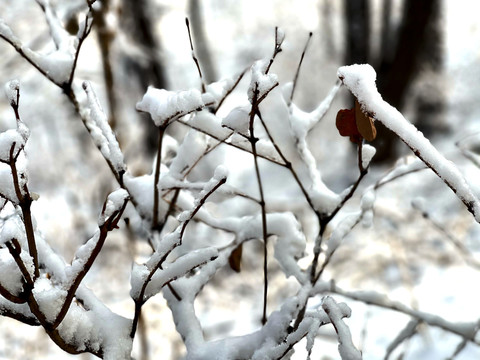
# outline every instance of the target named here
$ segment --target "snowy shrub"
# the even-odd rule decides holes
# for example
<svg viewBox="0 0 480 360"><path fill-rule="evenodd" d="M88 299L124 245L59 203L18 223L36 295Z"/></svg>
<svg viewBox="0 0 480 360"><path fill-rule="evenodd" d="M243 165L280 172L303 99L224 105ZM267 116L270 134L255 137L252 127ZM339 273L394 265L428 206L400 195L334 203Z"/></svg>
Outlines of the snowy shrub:
<svg viewBox="0 0 480 360"><path fill-rule="evenodd" d="M33 326L41 326L56 345L70 354L90 353L104 359L130 359L134 341L146 304L159 293L166 299L176 329L186 347L186 359L287 359L302 346L310 358L319 334L326 328L334 330L340 359L362 359L362 353L353 340L347 319L353 314L348 302L353 300L403 313L412 319L388 347L389 353L417 332L421 323L460 336L458 351L469 342L480 344L476 336L479 322L456 323L392 300L378 291L347 291L336 285L340 279L327 277L326 269L341 249L345 239L359 223L369 227L373 221L377 193L380 188L408 174L429 168L454 192L476 221L480 223L480 202L454 163L449 161L411 124L377 92L375 71L368 64L338 68L338 81L325 99L311 112L303 112L293 101L296 83L281 84L271 69L284 44L284 34L276 28L272 57L253 62L249 71L230 79L206 85L203 90L170 91L149 87L136 106L136 110L149 114L158 131L158 152L151 173L138 176L130 172L121 146L96 95L95 83L77 79L75 72L81 48L92 27L92 3L87 6L76 36L66 31L48 1L38 0L47 20L55 50L47 54L38 53L21 41L4 21L0 19L0 36L45 77L61 89L73 106L116 181L117 188L106 197L92 236L75 250L73 260L65 259L37 227L32 206L39 196L31 191L27 145L31 134L28 127L29 120L20 117L22 90L17 79L4 85L8 101L15 115L17 126L0 134L0 314ZM196 307L196 301L206 287L214 287L218 277L236 277L241 272L247 245L253 242L262 244L253 255L263 262L261 301L252 306L254 325L240 336L223 335L213 340L205 337L204 320ZM117 315L83 283L112 232L133 232L149 250L136 258L130 273L130 296L134 305L128 318ZM341 135L349 136L357 151L358 177L351 186L339 191L328 185L322 177L309 134L325 116L341 87L347 88L356 99L356 108L337 113L337 126ZM420 161L400 162L385 175L367 176L376 148L366 143L375 137L375 124L377 120L394 131ZM238 103L223 117L217 113L245 75L251 77L244 103ZM271 185L282 189L282 182L295 184L280 191L290 192L291 201L281 199L282 206L277 206L267 194ZM285 291L272 299L269 290L270 271L279 274ZM188 131L182 139L174 139L168 132L171 126L183 125ZM231 180L231 168L250 173L248 183ZM274 120L263 115L272 107L277 107L279 116ZM232 149L249 155L249 162L233 157ZM275 173L276 168L282 169L280 185ZM316 229L314 239L305 227ZM167 148L175 153L167 162ZM220 153L225 156L211 157L210 153Z"/></svg>

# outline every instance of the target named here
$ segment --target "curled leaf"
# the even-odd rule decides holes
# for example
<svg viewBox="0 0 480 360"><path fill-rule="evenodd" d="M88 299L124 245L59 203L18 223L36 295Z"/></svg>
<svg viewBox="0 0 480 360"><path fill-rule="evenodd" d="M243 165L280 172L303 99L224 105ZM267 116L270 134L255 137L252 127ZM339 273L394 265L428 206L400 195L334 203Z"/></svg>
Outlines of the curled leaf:
<svg viewBox="0 0 480 360"><path fill-rule="evenodd" d="M341 136L348 136L351 142L355 143L359 143L362 141L362 137L357 128L355 117L355 111L352 109L342 109L337 113L336 120L336 126Z"/></svg>
<svg viewBox="0 0 480 360"><path fill-rule="evenodd" d="M368 115L363 112L360 105L356 99L355 102L355 116L356 126L359 132L364 139L368 141L373 141L376 137L376 129L374 125L373 119Z"/></svg>
<svg viewBox="0 0 480 360"><path fill-rule="evenodd" d="M348 136L351 142L359 144L364 139L368 141L374 140L376 136L376 129L372 117L362 111L361 106L356 99L354 109L343 109L338 111L336 118L336 126L341 136Z"/></svg>

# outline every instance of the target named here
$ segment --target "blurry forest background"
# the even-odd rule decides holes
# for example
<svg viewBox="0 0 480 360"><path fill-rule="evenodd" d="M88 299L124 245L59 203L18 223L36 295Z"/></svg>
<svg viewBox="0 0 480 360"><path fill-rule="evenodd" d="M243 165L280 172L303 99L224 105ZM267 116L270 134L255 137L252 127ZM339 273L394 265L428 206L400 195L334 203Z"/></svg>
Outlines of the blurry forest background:
<svg viewBox="0 0 480 360"><path fill-rule="evenodd" d="M158 136L149 118L134 109L149 85L174 91L201 87L198 73L191 56L185 17L190 19L195 47L206 83L236 76L258 59L271 56L275 25L285 31L286 41L272 69L281 84L292 81L309 32L314 32L301 69L294 102L305 111L313 110L335 84L337 67L347 64L369 63L376 68L378 91L422 131L440 151L459 166L476 192L480 193L478 166L463 154L468 150L471 159L479 149L474 147L480 137L480 48L480 4L474 0L302 0L202 0L103 0L94 15L94 27L81 52L76 77L91 81L110 119L132 173L139 175L151 173ZM326 277L337 279L351 288L380 290L416 308L440 313L453 322L480 318L477 285L479 278L480 227L450 191L428 170L402 178L380 191L376 202L374 227L355 230L330 265ZM32 131L28 147L30 188L41 196L33 205L37 224L53 247L68 259L96 227L96 215L107 194L116 187L115 181L67 99L59 90L27 63L6 42L0 41L0 84L16 78L21 81L21 115ZM238 324L243 315L260 311L253 306L261 301L261 259L254 255L258 244L248 244L241 274L227 273L202 293L197 305L212 339L223 333L242 335L253 325ZM123 231L112 234L92 272L88 276L85 283L116 312L131 318L133 304L128 294L131 261L143 253L145 245ZM336 110L351 106L352 100L344 90L336 99L326 118L314 129L309 138L325 182L338 192L353 182L357 175L355 150L348 140L339 136L334 124ZM365 359L382 359L386 348L408 320L405 316L351 302L353 315L349 322L355 343L363 350ZM159 296L145 306L141 340L134 345L139 359L178 359L184 350L163 299ZM4 318L0 319L0 359L37 359L70 358L47 339L42 330ZM47 52L53 48L42 10L33 0L5 0L0 3L0 17L32 48ZM420 330L403 351L406 359L441 359L450 356L460 340L437 329ZM379 129L376 154L369 177L375 180L398 160L410 152L385 130ZM278 169L265 165L268 203L277 210L288 208L289 197ZM78 30L77 9L85 7L85 0L51 1L72 35ZM241 154L227 153L238 160L227 161L233 180L247 188L254 178ZM314 358L333 359L338 357L335 343L327 331ZM219 114L225 116L233 105L248 104L245 94L249 80L244 80ZM0 100L0 131L12 128L16 122L5 97ZM480 356L480 349L472 345L463 350L456 359L472 359ZM275 275L272 274L271 307L288 289L275 290ZM188 130L180 125L168 127L171 136L180 140ZM311 237L315 232L307 221L302 224ZM271 106L268 117L275 117L275 106ZM421 211L411 204L423 204Z"/></svg>

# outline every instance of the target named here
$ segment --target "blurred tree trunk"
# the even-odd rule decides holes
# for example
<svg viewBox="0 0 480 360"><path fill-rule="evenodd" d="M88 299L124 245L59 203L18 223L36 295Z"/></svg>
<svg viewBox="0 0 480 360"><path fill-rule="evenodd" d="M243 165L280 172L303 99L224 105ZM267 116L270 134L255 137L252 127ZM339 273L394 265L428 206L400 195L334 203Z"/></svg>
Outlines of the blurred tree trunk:
<svg viewBox="0 0 480 360"><path fill-rule="evenodd" d="M333 20L333 15L332 2L329 0L324 0L319 3L319 14L321 26L322 40L324 41L325 55L329 61L335 61L337 58L337 54L338 50L335 41L335 35Z"/></svg>
<svg viewBox="0 0 480 360"><path fill-rule="evenodd" d="M417 76L419 68L427 61L432 58L432 53L423 51L426 49L436 49L434 57L441 58L441 49L438 45L441 37L441 32L438 26L438 21L440 14L440 0L404 0L402 18L397 32L393 26L392 21L392 5L391 0L383 0L381 39L381 49L377 59L372 59L369 55L369 27L365 23L369 22L368 9L368 0L345 0L346 42L345 60L347 64L368 62L376 68L377 74L377 88L387 102L401 110L407 100L406 96L410 85ZM380 124L377 123L377 138L373 143L378 150L374 160L378 162L395 160L396 155L395 150L397 142L396 136ZM361 35L368 39L359 39ZM357 44L353 44L354 41L361 41ZM434 30L437 35L431 35Z"/></svg>
<svg viewBox="0 0 480 360"><path fill-rule="evenodd" d="M200 0L190 0L188 6L189 18L192 29L192 35L197 56L199 60L204 82L208 84L218 80L214 65L212 59L208 44L207 37L205 33L205 27L203 19L202 9Z"/></svg>
<svg viewBox="0 0 480 360"><path fill-rule="evenodd" d="M344 6L346 25L346 41L345 58L347 64L360 64L367 63L369 59L370 25L369 4L369 0L345 0Z"/></svg>
<svg viewBox="0 0 480 360"><path fill-rule="evenodd" d="M110 0L102 0L100 9L94 12L94 22L95 20L97 38L101 54L102 63L106 94L108 103L109 115L108 119L112 129L116 130L117 124L117 98L114 89L114 81L111 58L111 47L115 34L113 30L109 28L107 21L107 17L110 10Z"/></svg>
<svg viewBox="0 0 480 360"><path fill-rule="evenodd" d="M148 86L164 89L168 88L167 80L162 62L158 54L161 50L161 43L159 38L155 34L152 18L158 19L162 14L152 14L149 0L123 0L122 7L121 25L125 34L130 38L133 44L141 49L142 57L133 56L125 51L123 55L123 65L126 77L137 83L140 92L139 97L145 92ZM139 113L146 127L146 150L151 155L156 153L158 138L158 131L154 124L147 115Z"/></svg>
<svg viewBox="0 0 480 360"><path fill-rule="evenodd" d="M420 53L420 62L424 75L422 91L419 91L416 100L415 109L416 107L415 122L420 130L428 137L440 133L444 133L447 129L443 116L445 108L445 95L444 88L441 83L439 74L442 73L444 62L443 34L441 30L441 5L440 1L436 1L432 9L432 13L427 27L424 44Z"/></svg>

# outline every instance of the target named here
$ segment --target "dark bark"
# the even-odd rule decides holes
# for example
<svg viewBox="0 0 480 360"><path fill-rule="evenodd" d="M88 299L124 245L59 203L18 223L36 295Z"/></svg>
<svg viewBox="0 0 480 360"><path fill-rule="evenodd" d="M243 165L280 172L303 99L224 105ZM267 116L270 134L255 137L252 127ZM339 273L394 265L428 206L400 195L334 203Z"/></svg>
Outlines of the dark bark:
<svg viewBox="0 0 480 360"><path fill-rule="evenodd" d="M345 0L344 4L346 25L346 38L345 61L348 65L357 63L358 64L368 63L369 57L370 29L369 3L368 0Z"/></svg>

